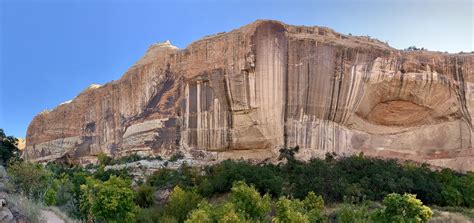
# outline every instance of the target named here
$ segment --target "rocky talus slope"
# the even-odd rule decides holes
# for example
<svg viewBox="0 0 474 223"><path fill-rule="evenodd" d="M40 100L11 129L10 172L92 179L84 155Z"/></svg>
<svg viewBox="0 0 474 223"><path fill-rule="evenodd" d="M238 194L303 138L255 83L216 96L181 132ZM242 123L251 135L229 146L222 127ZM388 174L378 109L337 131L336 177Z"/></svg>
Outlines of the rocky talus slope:
<svg viewBox="0 0 474 223"><path fill-rule="evenodd" d="M28 128L25 158L35 161L46 161L62 158L84 163L92 161L98 153L103 152L117 157L136 152L166 157L180 151L190 158L207 162L239 157L261 160L276 157L280 147L300 147L299 158L306 159L332 152L343 155L362 153L369 155L413 160L461 170L474 170L473 129L474 99L474 54L453 54L424 51L399 51L375 39L340 34L328 28L287 25L276 21L257 21L233 31L205 37L191 44L185 49L179 49L166 42L152 45L141 59L126 72L121 79L102 86L92 85L71 101L62 104L51 111L42 112L35 117Z"/></svg>

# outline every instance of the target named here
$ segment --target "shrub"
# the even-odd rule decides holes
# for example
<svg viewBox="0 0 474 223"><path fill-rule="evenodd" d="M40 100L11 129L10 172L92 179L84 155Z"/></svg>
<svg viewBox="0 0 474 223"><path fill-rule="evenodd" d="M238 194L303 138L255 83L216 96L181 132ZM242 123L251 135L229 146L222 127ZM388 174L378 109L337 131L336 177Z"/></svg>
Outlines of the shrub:
<svg viewBox="0 0 474 223"><path fill-rule="evenodd" d="M369 223L371 218L371 213L368 209L367 205L365 204L356 204L358 205L350 204L345 204L336 212L337 218L337 222L344 223L351 223L355 222L360 223Z"/></svg>
<svg viewBox="0 0 474 223"><path fill-rule="evenodd" d="M136 196L135 201L140 207L145 208L151 207L154 203L155 198L154 197L154 189L152 186L146 185L142 185L138 187Z"/></svg>
<svg viewBox="0 0 474 223"><path fill-rule="evenodd" d="M136 223L149 223L162 222L161 220L163 212L159 210L162 210L155 207L150 207L152 208L140 208L136 216L136 220L135 218Z"/></svg>
<svg viewBox="0 0 474 223"><path fill-rule="evenodd" d="M446 205L455 207L456 206L460 206L463 202L463 197L461 193L454 187L450 185L446 185L441 192L441 196L442 196L444 200L444 204Z"/></svg>
<svg viewBox="0 0 474 223"><path fill-rule="evenodd" d="M256 221L264 221L267 215L270 210L270 196L267 194L262 197L255 189L253 186L248 186L244 181L239 181L234 183L231 190L230 201L234 206L235 204L235 209L245 215L248 219L252 219Z"/></svg>
<svg viewBox="0 0 474 223"><path fill-rule="evenodd" d="M301 202L298 200L291 200L287 198L283 197L281 197L276 204L276 213L272 220L272 222L277 223L298 222L303 223L309 223L309 219L308 216L303 213L302 206Z"/></svg>
<svg viewBox="0 0 474 223"><path fill-rule="evenodd" d="M99 165L106 166L110 164L112 160L112 158L106 154L104 153L99 153L97 156Z"/></svg>
<svg viewBox="0 0 474 223"><path fill-rule="evenodd" d="M168 202L165 206L165 215L171 217L175 218L179 222L184 222L190 212L196 208L202 199L195 191L186 191L182 189L177 185L173 190L171 194Z"/></svg>
<svg viewBox="0 0 474 223"><path fill-rule="evenodd" d="M81 201L81 211L86 215L88 220L96 221L117 222L131 222L134 220L135 216L136 207L133 201L134 197L134 193L131 187L131 182L112 175L109 180L103 183L95 179L89 177L87 180L85 185L81 185L82 196Z"/></svg>
<svg viewBox="0 0 474 223"><path fill-rule="evenodd" d="M169 160L171 162L175 162L184 158L184 154L182 152L178 151L178 152L172 155Z"/></svg>
<svg viewBox="0 0 474 223"><path fill-rule="evenodd" d="M57 195L56 190L52 188L51 188L46 191L44 201L47 206L52 206L57 205L57 198L56 200Z"/></svg>
<svg viewBox="0 0 474 223"><path fill-rule="evenodd" d="M114 159L109 162L109 165L124 164L139 161L143 159L141 156L135 153L127 156L121 157L117 159Z"/></svg>
<svg viewBox="0 0 474 223"><path fill-rule="evenodd" d="M52 180L52 173L44 168L40 164L36 164L27 162L11 162L8 167L7 171L16 190L21 192L28 197L38 201L43 202L46 193L51 186Z"/></svg>
<svg viewBox="0 0 474 223"><path fill-rule="evenodd" d="M203 223L207 222L212 223L218 223L222 222L229 223L238 223L255 222L247 220L243 214L236 211L235 205L233 203L227 202L220 204L214 205L210 205L206 202L202 202L197 209L192 212L189 217L185 222L188 223Z"/></svg>
<svg viewBox="0 0 474 223"><path fill-rule="evenodd" d="M276 214L272 220L272 221L277 223L290 222L324 222L324 217L322 213L324 206L324 201L321 196L316 196L315 192L309 192L305 199L301 201L298 199L290 199L283 197L280 198L276 204Z"/></svg>
<svg viewBox="0 0 474 223"><path fill-rule="evenodd" d="M172 188L176 186L179 186L183 188L188 188L194 185L193 179L196 179L193 175L193 171L191 171L189 166L183 165L178 170L168 169L161 169L153 173L152 175L148 177L147 182L150 185L155 187L159 189L167 189Z"/></svg>
<svg viewBox="0 0 474 223"><path fill-rule="evenodd" d="M274 196L279 196L283 193L282 189L284 188L284 179L282 175L282 172L279 167L271 164L259 165L252 165L247 162L241 161L235 161L227 160L206 169L206 175L199 183L198 188L200 193L209 197L215 194L229 192L232 186L234 181L242 181L254 185L256 189L262 192L267 192Z"/></svg>
<svg viewBox="0 0 474 223"><path fill-rule="evenodd" d="M385 208L380 210L375 213L373 217L374 221L383 223L386 222L417 222L421 223L428 222L429 219L431 219L433 213L429 207L423 205L421 201L417 199L415 195L409 194L400 195L400 194L393 193L386 196L383 201Z"/></svg>
<svg viewBox="0 0 474 223"><path fill-rule="evenodd" d="M464 200L463 204L468 207L474 207L474 172L471 172L466 175L459 180L460 189L463 195Z"/></svg>
<svg viewBox="0 0 474 223"><path fill-rule="evenodd" d="M19 209L31 222L32 223L41 223L45 222L41 214L41 208L42 208L41 204L39 204L23 196L15 194L11 194L7 197L8 203L10 203Z"/></svg>
<svg viewBox="0 0 474 223"><path fill-rule="evenodd" d="M6 165L10 159L15 158L19 158L20 152L20 151L17 147L18 143L18 139L13 136L6 136L3 129L0 128L0 165Z"/></svg>

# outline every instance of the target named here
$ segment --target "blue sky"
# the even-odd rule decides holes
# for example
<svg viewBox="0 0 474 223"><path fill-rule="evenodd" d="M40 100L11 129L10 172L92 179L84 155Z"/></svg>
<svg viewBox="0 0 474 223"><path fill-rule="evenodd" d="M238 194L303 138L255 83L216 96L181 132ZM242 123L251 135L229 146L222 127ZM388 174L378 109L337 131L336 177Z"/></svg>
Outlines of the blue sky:
<svg viewBox="0 0 474 223"><path fill-rule="evenodd" d="M150 44L169 39L174 45L183 48L193 41L207 35L234 29L258 19L277 19L289 24L326 26L342 33L357 35L368 35L387 42L395 48L404 48L414 45L432 50L453 52L466 51L473 51L473 3L469 0L436 1L432 0L328 1L256 1L244 0L236 1L186 1L182 0L157 1L131 0L127 1L97 0L29 0L0 0L0 128L4 128L7 134L24 137L29 123L35 115L45 109L52 109L60 103L72 99L90 84L97 83L102 84L117 79L137 60L141 57Z"/></svg>

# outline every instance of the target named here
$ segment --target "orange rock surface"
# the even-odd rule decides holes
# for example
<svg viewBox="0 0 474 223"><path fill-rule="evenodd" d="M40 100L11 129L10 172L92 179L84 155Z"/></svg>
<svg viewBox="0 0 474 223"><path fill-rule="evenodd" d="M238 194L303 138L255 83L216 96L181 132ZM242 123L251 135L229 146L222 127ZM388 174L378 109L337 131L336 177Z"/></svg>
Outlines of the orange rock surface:
<svg viewBox="0 0 474 223"><path fill-rule="evenodd" d="M465 171L474 169L473 130L474 98L474 55L421 51L399 51L375 39L340 34L328 28L287 25L277 21L259 21L235 30L203 38L191 44L185 49L179 49L166 42L152 45L141 59L124 74L122 78L102 86L92 85L71 101L62 104L51 111L42 112L35 117L28 128L25 158L34 161L47 161L66 157L84 163L91 161L98 154L102 152L115 156L123 156L131 153L154 154L166 157L180 150L190 159L213 162L229 158L271 159L278 157L278 148L300 146L299 158L308 159L331 152L346 156L363 152L367 155L414 160Z"/></svg>

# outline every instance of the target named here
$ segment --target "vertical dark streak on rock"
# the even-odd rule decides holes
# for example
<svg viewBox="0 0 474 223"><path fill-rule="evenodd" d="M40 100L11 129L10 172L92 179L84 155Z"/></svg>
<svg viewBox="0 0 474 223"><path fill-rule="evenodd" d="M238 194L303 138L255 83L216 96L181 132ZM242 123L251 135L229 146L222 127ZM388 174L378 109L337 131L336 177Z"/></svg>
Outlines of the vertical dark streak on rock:
<svg viewBox="0 0 474 223"><path fill-rule="evenodd" d="M286 64L284 73L285 89L284 88L285 94L284 102L283 120L284 118L283 129L283 145L286 149L288 146L288 128L286 122L287 124L288 116L288 111L290 104L288 103L289 101L289 61L289 57L290 41L288 36L286 39L287 43L286 44Z"/></svg>
<svg viewBox="0 0 474 223"><path fill-rule="evenodd" d="M307 114L309 113L308 109L310 88L311 82L310 83L311 78L310 65L310 61L312 60L308 60L307 65L307 75L306 90L305 94L306 93L305 101L304 105L305 107L304 111L306 115Z"/></svg>
<svg viewBox="0 0 474 223"><path fill-rule="evenodd" d="M334 114L333 119L334 120L336 120L336 117L338 109L339 104L339 100L342 84L342 80L344 76L344 70L345 52L346 51L342 52L341 60L340 71L340 75L338 79L338 88L336 100L335 106L336 105Z"/></svg>

